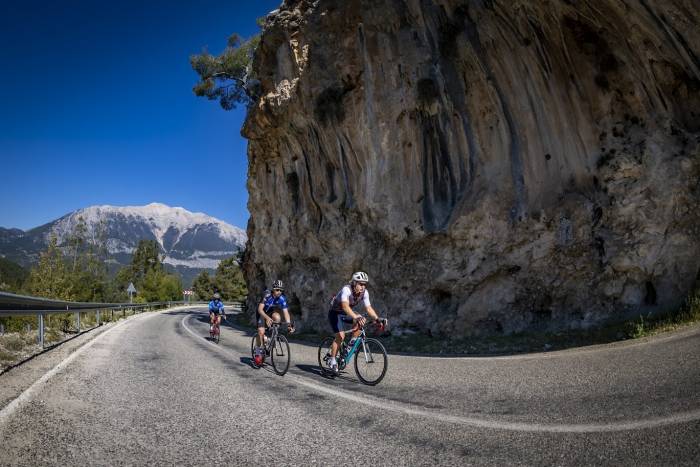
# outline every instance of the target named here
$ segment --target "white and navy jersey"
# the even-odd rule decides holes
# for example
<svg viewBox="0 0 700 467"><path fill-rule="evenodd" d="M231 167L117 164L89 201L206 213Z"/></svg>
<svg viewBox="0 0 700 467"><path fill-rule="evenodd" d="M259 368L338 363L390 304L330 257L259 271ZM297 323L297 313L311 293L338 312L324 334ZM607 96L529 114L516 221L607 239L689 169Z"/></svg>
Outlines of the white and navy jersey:
<svg viewBox="0 0 700 467"><path fill-rule="evenodd" d="M338 313L344 314L342 307L342 301L348 302L350 307L353 308L360 303L364 304L365 309L371 306L368 292L366 289L356 295L352 293L351 285L347 284L335 295L331 303L331 311Z"/></svg>

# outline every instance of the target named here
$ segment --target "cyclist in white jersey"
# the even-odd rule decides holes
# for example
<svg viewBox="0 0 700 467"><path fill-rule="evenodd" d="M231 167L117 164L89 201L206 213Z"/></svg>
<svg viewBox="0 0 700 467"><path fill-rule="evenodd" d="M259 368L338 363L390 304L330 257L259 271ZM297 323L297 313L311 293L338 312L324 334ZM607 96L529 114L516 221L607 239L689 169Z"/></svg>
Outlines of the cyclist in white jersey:
<svg viewBox="0 0 700 467"><path fill-rule="evenodd" d="M363 327L366 321L365 318L355 313L352 308L361 303L362 303L369 316L375 320L379 319L377 314L371 305L369 297L369 293L366 288L369 281L367 273L362 272L355 272L352 276L350 283L344 286L334 297L331 303L331 307L328 313L329 322L335 334L335 339L331 347L331 357L329 361L329 366L332 371L337 373L338 369L336 356L339 348L345 337L345 331L349 329L348 323L357 324ZM361 333L358 328L352 335L353 340Z"/></svg>

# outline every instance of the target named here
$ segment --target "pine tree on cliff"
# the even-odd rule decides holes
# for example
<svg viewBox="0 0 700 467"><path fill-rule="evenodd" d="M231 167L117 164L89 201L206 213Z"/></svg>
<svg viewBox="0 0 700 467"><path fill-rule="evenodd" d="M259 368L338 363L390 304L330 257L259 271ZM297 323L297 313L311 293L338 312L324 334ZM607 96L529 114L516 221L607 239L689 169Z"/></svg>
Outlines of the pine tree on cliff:
<svg viewBox="0 0 700 467"><path fill-rule="evenodd" d="M260 41L260 34L242 41L239 35L234 33L229 37L226 48L219 56L210 55L205 49L202 54L190 56L190 63L195 72L199 75L200 80L193 88L193 92L198 96L206 97L210 100L218 100L224 110L230 110L236 107L236 104L248 104L255 99L260 82L250 76L251 66L254 52ZM260 19L257 24L261 24Z"/></svg>

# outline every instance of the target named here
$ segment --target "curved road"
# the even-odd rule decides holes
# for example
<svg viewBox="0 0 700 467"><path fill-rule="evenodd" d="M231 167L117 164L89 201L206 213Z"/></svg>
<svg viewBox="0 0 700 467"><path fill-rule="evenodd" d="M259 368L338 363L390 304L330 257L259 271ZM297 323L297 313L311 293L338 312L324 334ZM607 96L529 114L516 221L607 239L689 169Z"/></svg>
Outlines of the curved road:
<svg viewBox="0 0 700 467"><path fill-rule="evenodd" d="M375 388L359 384L352 369L334 381L318 375L316 348L292 343L292 369L282 378L267 368L256 370L249 365L250 334L224 325L220 344L209 343L206 309L199 308L138 315L106 329L0 411L0 465L83 464L115 465L172 464L327 464L420 465L445 464L473 465L699 465L700 453L700 327L644 341L525 356L486 358L426 358L390 355L388 376ZM14 370L0 376L0 386L11 384Z"/></svg>

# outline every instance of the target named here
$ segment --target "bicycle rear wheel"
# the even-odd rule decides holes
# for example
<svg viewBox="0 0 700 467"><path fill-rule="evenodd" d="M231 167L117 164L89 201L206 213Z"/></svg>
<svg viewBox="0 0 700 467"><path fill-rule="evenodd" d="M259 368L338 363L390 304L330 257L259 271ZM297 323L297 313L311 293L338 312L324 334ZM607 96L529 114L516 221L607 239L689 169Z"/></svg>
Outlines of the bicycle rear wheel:
<svg viewBox="0 0 700 467"><path fill-rule="evenodd" d="M324 359L325 355L330 355L331 349L332 344L334 340L334 337L325 337L319 346L318 351L318 363L322 373L329 373L326 361Z"/></svg>
<svg viewBox="0 0 700 467"><path fill-rule="evenodd" d="M368 338L360 347L355 355L354 364L356 373L361 382L368 385L376 385L382 380L386 373L388 366L388 359L386 351L383 345L377 339Z"/></svg>
<svg viewBox="0 0 700 467"><path fill-rule="evenodd" d="M273 369L278 375L283 376L289 369L291 357L289 345L286 336L278 335L274 344L270 352L271 361Z"/></svg>

